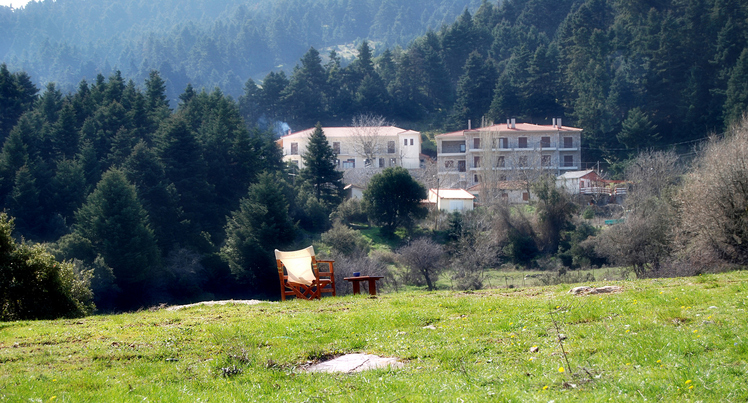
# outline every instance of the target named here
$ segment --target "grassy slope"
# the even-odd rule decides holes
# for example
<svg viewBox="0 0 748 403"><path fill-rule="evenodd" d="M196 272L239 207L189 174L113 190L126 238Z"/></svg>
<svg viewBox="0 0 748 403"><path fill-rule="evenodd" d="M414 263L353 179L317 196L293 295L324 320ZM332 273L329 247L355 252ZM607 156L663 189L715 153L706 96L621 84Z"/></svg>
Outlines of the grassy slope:
<svg viewBox="0 0 748 403"><path fill-rule="evenodd" d="M280 303L200 307L176 311L164 310L70 320L0 323L0 401L173 401L303 401L315 396L311 401L542 401L662 399L673 400L744 401L748 398L748 386L745 382L748 365L748 324L745 311L748 300L748 271L688 278L620 282L624 293L575 297L567 293L569 286L461 293L452 292L388 294L375 299L358 296ZM372 371L356 374L307 374L300 367L319 358L348 352L365 352L398 357L407 363L402 369ZM563 361L549 311L558 319L571 367ZM537 353L528 352L532 346L540 347ZM436 331L423 328L434 324Z"/></svg>

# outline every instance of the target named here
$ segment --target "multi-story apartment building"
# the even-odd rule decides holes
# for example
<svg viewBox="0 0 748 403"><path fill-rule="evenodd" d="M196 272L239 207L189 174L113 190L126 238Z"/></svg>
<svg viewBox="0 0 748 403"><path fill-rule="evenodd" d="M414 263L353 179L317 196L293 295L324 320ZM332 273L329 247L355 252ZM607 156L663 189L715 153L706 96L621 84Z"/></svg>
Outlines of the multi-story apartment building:
<svg viewBox="0 0 748 403"><path fill-rule="evenodd" d="M554 119L553 125L539 125L524 123L518 123L512 118L505 124L496 124L491 126L442 134L435 137L437 144L437 152L438 176L443 186L465 188L487 181L524 180L532 180L531 176L547 173L557 176L565 172L581 169L581 135L582 129L562 126L561 119Z"/></svg>
<svg viewBox="0 0 748 403"><path fill-rule="evenodd" d="M337 167L342 170L366 168L382 168L394 166L401 166L407 169L414 169L419 168L420 164L419 158L421 146L421 139L420 132L407 130L392 126L382 127L323 127L323 131L330 145L337 155ZM291 161L296 163L299 168L303 168L303 160L301 156L305 154L309 138L316 128L311 128L283 136L279 140L282 146L285 161Z"/></svg>

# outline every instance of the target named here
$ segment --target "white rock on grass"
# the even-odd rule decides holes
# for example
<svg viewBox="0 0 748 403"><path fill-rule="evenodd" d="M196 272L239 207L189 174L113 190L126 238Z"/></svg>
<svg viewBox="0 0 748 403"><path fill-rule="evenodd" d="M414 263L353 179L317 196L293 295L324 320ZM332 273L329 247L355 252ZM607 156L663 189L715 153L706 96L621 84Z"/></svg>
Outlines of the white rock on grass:
<svg viewBox="0 0 748 403"><path fill-rule="evenodd" d="M307 368L307 372L340 372L347 373L360 372L365 370L389 367L399 368L404 365L395 358L387 357L380 357L376 355L366 354L347 354L331 360L319 363Z"/></svg>

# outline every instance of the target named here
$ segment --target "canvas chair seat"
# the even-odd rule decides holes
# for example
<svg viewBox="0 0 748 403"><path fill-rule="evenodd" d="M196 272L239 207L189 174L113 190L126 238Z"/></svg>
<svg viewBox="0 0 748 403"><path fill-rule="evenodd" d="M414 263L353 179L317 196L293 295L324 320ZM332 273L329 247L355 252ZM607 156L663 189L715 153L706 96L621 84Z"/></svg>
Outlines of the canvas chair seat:
<svg viewBox="0 0 748 403"><path fill-rule="evenodd" d="M317 260L312 245L305 249L294 251L280 251L276 249L275 253L281 288L281 297L284 302L288 295L299 298L310 299L321 298L321 293L330 293L335 296L335 287L333 261L329 260ZM328 264L329 272L319 272L319 263Z"/></svg>

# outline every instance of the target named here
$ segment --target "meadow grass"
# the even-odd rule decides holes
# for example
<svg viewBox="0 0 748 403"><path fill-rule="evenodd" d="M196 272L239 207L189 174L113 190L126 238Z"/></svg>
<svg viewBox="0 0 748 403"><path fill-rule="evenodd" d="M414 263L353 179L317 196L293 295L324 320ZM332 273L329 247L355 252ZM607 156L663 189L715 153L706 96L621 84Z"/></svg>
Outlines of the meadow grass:
<svg viewBox="0 0 748 403"><path fill-rule="evenodd" d="M214 402L279 401L429 402L434 401L627 401L631 400L700 401L747 401L748 327L745 310L748 303L748 271L686 278L607 282L594 285L620 285L622 293L580 296L569 295L569 285L461 292L444 291L383 294L377 297L354 296L250 305L200 306L175 311L157 310L68 320L0 322L0 401L124 401ZM353 351L400 358L403 368L374 370L351 374L308 373L303 370L308 364ZM558 341L561 332L569 366Z"/></svg>

